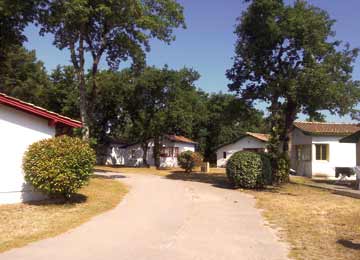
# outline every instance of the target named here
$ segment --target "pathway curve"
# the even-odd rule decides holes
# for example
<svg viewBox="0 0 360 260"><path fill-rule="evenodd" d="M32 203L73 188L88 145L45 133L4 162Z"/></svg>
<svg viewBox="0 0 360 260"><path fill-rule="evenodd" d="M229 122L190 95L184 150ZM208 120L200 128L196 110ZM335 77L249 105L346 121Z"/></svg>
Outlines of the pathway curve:
<svg viewBox="0 0 360 260"><path fill-rule="evenodd" d="M216 260L245 259L258 260L287 259L287 244L279 242L274 231L265 225L258 209L254 207L255 202L253 198L240 192L216 187L210 184L177 180L172 180L157 176L136 174L123 174L120 180L130 186L130 192L116 208L93 219L77 228L58 236L30 244L22 248L11 250L0 255L0 260L103 260L195 260Z"/></svg>

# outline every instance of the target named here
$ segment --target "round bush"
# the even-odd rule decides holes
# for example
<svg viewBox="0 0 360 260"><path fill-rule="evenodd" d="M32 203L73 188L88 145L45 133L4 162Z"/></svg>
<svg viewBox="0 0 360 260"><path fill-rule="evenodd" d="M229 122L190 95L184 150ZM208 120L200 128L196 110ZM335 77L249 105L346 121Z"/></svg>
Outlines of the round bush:
<svg viewBox="0 0 360 260"><path fill-rule="evenodd" d="M192 168L196 167L200 166L203 160L203 158L201 154L196 152L189 151L185 151L178 155L178 162L179 166L185 170L185 172L189 173L194 169Z"/></svg>
<svg viewBox="0 0 360 260"><path fill-rule="evenodd" d="M226 167L226 173L228 178L232 185L236 187L249 188L251 189L256 188L261 188L266 185L271 183L271 165L270 160L267 155L253 152L245 151L240 151L232 155L228 161Z"/></svg>
<svg viewBox="0 0 360 260"><path fill-rule="evenodd" d="M88 144L79 139L66 136L61 136L36 142L30 145L23 159L23 166L26 181L34 186L38 190L50 196L61 196L68 198L80 188L87 183L92 172L95 162L95 154Z"/></svg>

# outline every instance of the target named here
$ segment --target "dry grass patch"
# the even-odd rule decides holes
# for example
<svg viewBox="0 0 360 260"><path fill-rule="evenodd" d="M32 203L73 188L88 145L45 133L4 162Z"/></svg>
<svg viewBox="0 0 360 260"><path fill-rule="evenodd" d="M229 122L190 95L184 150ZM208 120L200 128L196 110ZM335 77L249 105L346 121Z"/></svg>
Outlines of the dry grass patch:
<svg viewBox="0 0 360 260"><path fill-rule="evenodd" d="M97 166L96 165L95 170L103 172L112 172L121 173L140 174L150 174L162 176L165 176L177 169L157 169L154 167L148 167L150 168L142 167L132 167L112 166ZM181 170L180 167L179 170Z"/></svg>
<svg viewBox="0 0 360 260"><path fill-rule="evenodd" d="M78 194L68 203L49 201L45 201L29 204L0 205L0 252L13 248L23 246L31 242L60 234L81 224L93 217L116 206L127 192L126 186L117 181L98 176L96 176L90 179L90 184L80 190Z"/></svg>
<svg viewBox="0 0 360 260"><path fill-rule="evenodd" d="M263 214L270 223L281 229L280 233L282 238L287 240L292 245L290 257L297 259L338 259L347 260L360 259L360 200L333 194L328 191L291 183L279 188L272 188L262 191L249 191L257 200L257 206L264 210Z"/></svg>
<svg viewBox="0 0 360 260"><path fill-rule="evenodd" d="M96 165L95 170L103 172L113 172L120 173L141 174L150 174L162 176L165 176L176 173L185 173L183 169L179 168L160 169L156 169L156 167L148 167L150 168L142 167L134 167L112 166L97 166ZM223 168L211 168L210 171L215 174L225 174L225 169ZM199 173L200 168L196 168L198 169L195 169L193 174Z"/></svg>

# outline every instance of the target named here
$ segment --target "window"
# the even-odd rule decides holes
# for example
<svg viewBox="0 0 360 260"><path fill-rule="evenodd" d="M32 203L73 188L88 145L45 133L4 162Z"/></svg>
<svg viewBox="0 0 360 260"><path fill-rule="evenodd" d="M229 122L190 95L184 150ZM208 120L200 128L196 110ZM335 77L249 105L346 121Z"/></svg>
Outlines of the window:
<svg viewBox="0 0 360 260"><path fill-rule="evenodd" d="M301 161L310 161L311 159L311 145L297 145L295 146L296 156L296 160Z"/></svg>
<svg viewBox="0 0 360 260"><path fill-rule="evenodd" d="M163 157L177 157L179 153L179 147L162 147L161 149L160 156Z"/></svg>
<svg viewBox="0 0 360 260"><path fill-rule="evenodd" d="M315 144L316 155L315 159L318 160L329 160L329 144Z"/></svg>
<svg viewBox="0 0 360 260"><path fill-rule="evenodd" d="M179 147L174 147L174 157L178 157L179 153Z"/></svg>
<svg viewBox="0 0 360 260"><path fill-rule="evenodd" d="M225 152L223 152L223 158L226 159L227 155L227 153Z"/></svg>

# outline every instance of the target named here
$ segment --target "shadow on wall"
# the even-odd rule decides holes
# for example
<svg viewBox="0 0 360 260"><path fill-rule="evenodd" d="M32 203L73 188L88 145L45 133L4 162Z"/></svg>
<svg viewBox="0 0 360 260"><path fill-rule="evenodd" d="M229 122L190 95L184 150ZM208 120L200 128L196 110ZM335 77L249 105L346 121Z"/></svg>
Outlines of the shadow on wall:
<svg viewBox="0 0 360 260"><path fill-rule="evenodd" d="M25 183L22 184L21 193L21 201L25 203L29 203L35 201L40 201L48 199L48 197L42 193L35 190L36 189L32 187L32 185Z"/></svg>
<svg viewBox="0 0 360 260"><path fill-rule="evenodd" d="M50 198L44 194L35 190L30 184L23 183L23 190L21 193L21 198L23 203L26 204L36 206L52 205L59 204L76 204L85 203L87 200L87 196L86 196L82 194L75 194L68 200L67 200L62 197L56 197Z"/></svg>

